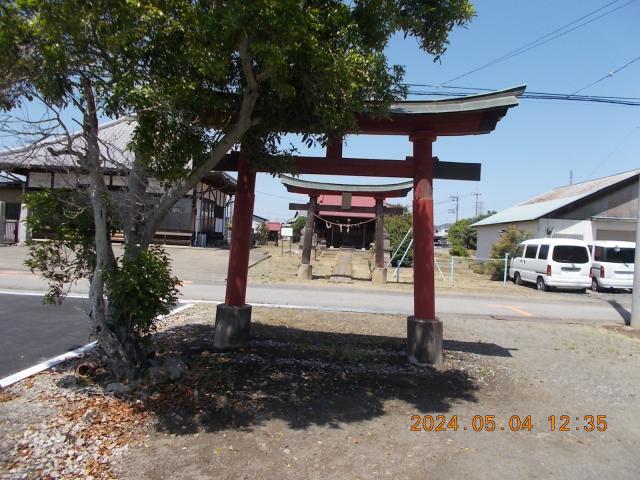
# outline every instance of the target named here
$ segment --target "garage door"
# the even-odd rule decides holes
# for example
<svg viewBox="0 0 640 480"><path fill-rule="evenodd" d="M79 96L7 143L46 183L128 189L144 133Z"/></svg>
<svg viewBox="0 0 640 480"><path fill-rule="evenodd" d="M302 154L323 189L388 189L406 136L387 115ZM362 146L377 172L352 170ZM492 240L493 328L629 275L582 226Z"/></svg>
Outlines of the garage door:
<svg viewBox="0 0 640 480"><path fill-rule="evenodd" d="M598 229L596 233L596 240L602 240L625 241L635 241L635 231L606 230L602 230Z"/></svg>

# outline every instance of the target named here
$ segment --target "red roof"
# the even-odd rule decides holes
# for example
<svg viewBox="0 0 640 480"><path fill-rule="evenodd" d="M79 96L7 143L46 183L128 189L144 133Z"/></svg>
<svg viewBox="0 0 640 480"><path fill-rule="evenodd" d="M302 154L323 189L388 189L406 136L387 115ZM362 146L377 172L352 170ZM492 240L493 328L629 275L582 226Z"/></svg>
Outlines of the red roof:
<svg viewBox="0 0 640 480"><path fill-rule="evenodd" d="M327 216L350 218L375 218L375 213L357 213L346 210L343 212L331 212L322 210L322 206L342 206L342 195L321 195L318 197L319 213L320 216ZM351 206L364 207L375 207L375 197L370 197L352 196L351 201Z"/></svg>
<svg viewBox="0 0 640 480"><path fill-rule="evenodd" d="M266 221L268 231L272 231L279 232L282 226L282 223L280 222L268 221L267 223Z"/></svg>

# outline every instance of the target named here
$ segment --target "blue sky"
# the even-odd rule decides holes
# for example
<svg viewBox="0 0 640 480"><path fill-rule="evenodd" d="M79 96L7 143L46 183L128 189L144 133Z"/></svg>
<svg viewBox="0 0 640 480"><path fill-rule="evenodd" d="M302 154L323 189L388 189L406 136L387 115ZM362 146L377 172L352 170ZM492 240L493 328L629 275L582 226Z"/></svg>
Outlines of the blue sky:
<svg viewBox="0 0 640 480"><path fill-rule="evenodd" d="M452 194L460 196L460 218L475 214L475 197L471 194L478 192L484 209L501 210L551 188L568 184L570 171L578 182L640 167L640 107L561 101L531 100L523 99L498 125L490 135L439 138L434 145L434 154L446 161L482 162L482 180L478 182L436 180L434 185L435 217L437 225L454 220L449 199ZM640 1L635 1L615 12L537 48L451 83L455 86L500 89L526 83L529 91L571 93L589 84L640 55ZM466 28L453 30L447 52L438 63L418 49L414 39L395 38L387 48L391 62L406 65L406 83L439 84L481 65L544 35L606 4L608 0L539 0L535 2L506 0L479 0L474 2L478 16ZM258 174L255 213L265 217L282 220L290 217L288 202L302 200L302 196L288 194L277 180L265 174ZM411 145L407 138L365 136L348 138L344 153L348 156L400 159L411 153ZM640 97L640 60L580 94ZM394 179L318 176L307 175L302 178L345 183L382 183L399 181ZM628 0L622 0L608 8L624 5ZM410 206L409 196L401 202Z"/></svg>

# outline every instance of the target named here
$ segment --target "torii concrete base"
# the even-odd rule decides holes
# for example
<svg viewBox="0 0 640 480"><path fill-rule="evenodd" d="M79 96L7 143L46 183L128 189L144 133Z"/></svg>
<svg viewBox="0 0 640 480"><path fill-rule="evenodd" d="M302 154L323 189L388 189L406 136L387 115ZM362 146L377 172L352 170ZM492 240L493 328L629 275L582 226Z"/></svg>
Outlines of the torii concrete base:
<svg viewBox="0 0 640 480"><path fill-rule="evenodd" d="M252 306L247 304L240 306L231 306L224 304L218 304L216 312L216 316L214 338L214 348L224 350L239 348L245 346L249 343L250 325Z"/></svg>
<svg viewBox="0 0 640 480"><path fill-rule="evenodd" d="M411 315L407 319L407 354L410 362L418 366L422 366L438 364L442 362L443 323L438 320L426 320L418 319Z"/></svg>
<svg viewBox="0 0 640 480"><path fill-rule="evenodd" d="M372 283L379 284L383 284L387 283L387 268L385 268L375 267L372 273Z"/></svg>
<svg viewBox="0 0 640 480"><path fill-rule="evenodd" d="M312 265L308 264L301 264L299 265L297 275L298 279L311 280L312 278Z"/></svg>

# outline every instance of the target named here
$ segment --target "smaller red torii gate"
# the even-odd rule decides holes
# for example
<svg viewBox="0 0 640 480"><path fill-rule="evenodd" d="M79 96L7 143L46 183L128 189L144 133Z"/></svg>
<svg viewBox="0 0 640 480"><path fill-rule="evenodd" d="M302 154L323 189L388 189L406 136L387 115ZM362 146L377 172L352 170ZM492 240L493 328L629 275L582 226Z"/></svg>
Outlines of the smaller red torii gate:
<svg viewBox="0 0 640 480"><path fill-rule="evenodd" d="M333 175L348 175L411 178L413 182L414 288L414 315L407 317L407 355L412 363L422 365L439 363L442 358L443 325L435 313L435 296L433 226L433 178L480 180L480 164L474 164L441 162L432 156L432 144L438 136L458 136L490 133L509 109L518 105L518 98L526 88L521 86L506 90L445 100L409 101L400 102L391 106L387 117L381 118L362 113L357 117L358 131L347 133L407 136L413 145L413 156L402 160L353 159L342 157L342 140L337 140L328 145L325 158L307 157L294 157L297 172ZM228 155L215 169L239 172L234 211L225 303L217 306L214 346L221 349L238 348L248 344L251 318L251 305L245 304L256 171L247 163L242 150ZM217 126L212 119L211 127Z"/></svg>
<svg viewBox="0 0 640 480"><path fill-rule="evenodd" d="M318 196L323 195L331 195L342 194L343 204L347 201L348 205L344 205L338 211L353 211L350 202L352 196L369 197L375 198L375 205L372 212L375 216L375 267L372 277L373 283L385 283L387 274L384 262L384 215L385 211L384 200L388 198L404 198L413 187L413 181L383 185L361 185L328 183L307 181L281 175L281 183L286 187L288 192L309 195L309 203L306 205L290 204L289 208L305 206L307 210L307 216L305 226L301 264L298 270L298 278L308 279L312 278L311 254L314 225L314 217L318 208ZM361 212L367 207L360 207Z"/></svg>

